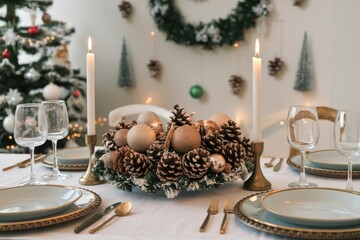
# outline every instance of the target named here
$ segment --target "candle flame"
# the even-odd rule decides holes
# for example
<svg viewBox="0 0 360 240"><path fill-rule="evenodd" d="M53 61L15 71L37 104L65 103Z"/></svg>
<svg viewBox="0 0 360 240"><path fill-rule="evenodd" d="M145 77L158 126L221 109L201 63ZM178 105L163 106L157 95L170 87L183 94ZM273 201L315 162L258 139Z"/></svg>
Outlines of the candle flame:
<svg viewBox="0 0 360 240"><path fill-rule="evenodd" d="M260 51L259 40L257 37L255 45L255 57L259 57L260 53L259 55Z"/></svg>
<svg viewBox="0 0 360 240"><path fill-rule="evenodd" d="M92 52L92 41L90 36L89 35L88 42L88 52L92 53L90 52Z"/></svg>

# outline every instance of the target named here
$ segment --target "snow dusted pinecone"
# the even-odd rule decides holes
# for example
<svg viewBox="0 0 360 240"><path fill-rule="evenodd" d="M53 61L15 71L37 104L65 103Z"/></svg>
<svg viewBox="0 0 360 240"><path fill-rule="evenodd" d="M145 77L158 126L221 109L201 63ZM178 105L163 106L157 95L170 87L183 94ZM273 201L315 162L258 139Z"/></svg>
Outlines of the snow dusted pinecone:
<svg viewBox="0 0 360 240"><path fill-rule="evenodd" d="M171 110L172 116L170 116L170 122L169 126L170 126L172 122L175 126L192 125L192 121L190 117L190 115L186 114L184 108L180 108L177 103L174 107L174 110Z"/></svg>
<svg viewBox="0 0 360 240"><path fill-rule="evenodd" d="M207 173L208 169L210 166L210 152L204 149L200 148L191 151L185 154L182 159L182 165L185 177L186 176L192 179L198 179L202 177Z"/></svg>
<svg viewBox="0 0 360 240"><path fill-rule="evenodd" d="M183 173L181 161L181 159L177 153L175 152L170 152L166 151L163 155L161 159L158 163L157 169L156 173L161 182L177 182L181 177Z"/></svg>
<svg viewBox="0 0 360 240"><path fill-rule="evenodd" d="M164 141L155 141L152 145L151 144L149 148L146 153L146 154L151 162L156 163L160 160L162 156L165 151Z"/></svg>
<svg viewBox="0 0 360 240"><path fill-rule="evenodd" d="M202 135L202 140L201 145L203 148L207 150L211 153L218 153L222 151L222 142L220 138L219 140L218 134L214 132L211 132L207 134L203 136Z"/></svg>
<svg viewBox="0 0 360 240"><path fill-rule="evenodd" d="M240 140L240 136L241 134L240 129L237 125L235 121L229 119L228 124L224 124L220 127L219 136L222 140L223 141L223 145L225 145L230 142L238 143Z"/></svg>
<svg viewBox="0 0 360 240"><path fill-rule="evenodd" d="M114 171L120 174L124 174L125 172L124 163L124 159L126 155L133 151L130 147L126 146L122 146L124 147L120 147L115 153L113 159L112 157L113 169Z"/></svg>
<svg viewBox="0 0 360 240"><path fill-rule="evenodd" d="M114 128L109 130L110 131L104 134L103 135L104 139L103 139L102 143L107 150L112 151L110 150L115 150L119 148L115 142L114 141L114 137L117 131L121 129L129 129L133 126L136 125L136 121L133 121L129 123L125 123L124 121L120 121Z"/></svg>
<svg viewBox="0 0 360 240"><path fill-rule="evenodd" d="M123 160L124 162L124 166L125 172L135 177L141 177L147 174L151 169L152 168L152 164L148 157L146 155L133 151L129 151L125 156Z"/></svg>
<svg viewBox="0 0 360 240"><path fill-rule="evenodd" d="M250 139L249 139L245 137L244 136L240 142L239 142L245 150L246 151L246 155L244 160L247 161L254 161L254 155L252 151L251 143Z"/></svg>
<svg viewBox="0 0 360 240"><path fill-rule="evenodd" d="M226 144L223 149L222 154L225 158L228 163L231 164L233 170L236 169L241 166L241 162L244 161L244 160L246 156L246 152L245 148L243 148L241 144L231 142L227 144Z"/></svg>

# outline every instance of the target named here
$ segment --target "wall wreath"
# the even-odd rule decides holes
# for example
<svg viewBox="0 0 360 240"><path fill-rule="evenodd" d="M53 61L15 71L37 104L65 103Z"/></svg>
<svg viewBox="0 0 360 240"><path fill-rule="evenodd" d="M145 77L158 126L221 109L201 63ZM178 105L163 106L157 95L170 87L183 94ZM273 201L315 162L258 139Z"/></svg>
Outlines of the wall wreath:
<svg viewBox="0 0 360 240"><path fill-rule="evenodd" d="M149 0L150 9L150 13L159 29L160 30L166 33L166 40L174 41L175 43L188 46L201 46L206 49L212 49L219 46L228 45L232 45L236 42L244 39L244 32L248 29L256 26L256 22L257 18L268 16L269 11L268 6L268 0L242 0L238 1L237 5L226 18L214 19L207 23L200 22L196 24L188 23L185 22L179 10L175 5L173 0Z"/></svg>

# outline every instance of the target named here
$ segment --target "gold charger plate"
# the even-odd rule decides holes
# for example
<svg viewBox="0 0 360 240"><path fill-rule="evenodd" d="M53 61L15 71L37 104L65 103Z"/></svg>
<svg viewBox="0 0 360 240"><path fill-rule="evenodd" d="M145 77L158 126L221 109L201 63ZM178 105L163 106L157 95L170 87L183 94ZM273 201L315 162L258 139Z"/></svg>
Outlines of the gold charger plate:
<svg viewBox="0 0 360 240"><path fill-rule="evenodd" d="M314 175L327 177L336 178L347 178L347 170L343 170L327 169L319 167L309 161L309 160L305 159L305 169L306 173ZM287 159L287 164L291 167L297 170L300 170L300 155L296 155L296 156ZM353 170L352 173L353 178L360 178L360 170Z"/></svg>
<svg viewBox="0 0 360 240"><path fill-rule="evenodd" d="M236 203L234 210L235 216L242 222L250 227L266 232L287 237L306 239L360 239L360 224L357 225L339 228L325 228L315 227L313 228L289 223L281 220L275 217L261 206L260 199L268 192L260 192L262 193L257 193L244 198Z"/></svg>
<svg viewBox="0 0 360 240"><path fill-rule="evenodd" d="M67 164L63 164L59 163L58 166L59 170L72 171L83 171L87 170L88 164L77 164L71 163ZM42 161L42 164L47 167L52 168L54 163L52 154L48 154Z"/></svg>
<svg viewBox="0 0 360 240"><path fill-rule="evenodd" d="M96 209L101 203L101 199L99 195L89 190L81 188L77 188L82 191L82 195L79 200L78 200L67 209L66 210L53 215L37 219L30 220L26 221L6 222L0 222L0 232L6 232L31 229L44 227L65 222L81 217L90 213Z"/></svg>

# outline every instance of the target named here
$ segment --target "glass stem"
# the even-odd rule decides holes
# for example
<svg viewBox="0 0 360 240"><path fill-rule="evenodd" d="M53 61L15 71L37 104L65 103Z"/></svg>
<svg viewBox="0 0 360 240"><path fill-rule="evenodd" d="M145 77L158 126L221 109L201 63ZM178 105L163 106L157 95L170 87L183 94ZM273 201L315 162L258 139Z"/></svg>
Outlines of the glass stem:
<svg viewBox="0 0 360 240"><path fill-rule="evenodd" d="M30 148L30 154L31 172L30 177L29 184L32 184L36 182L35 171L34 153L34 147L30 147L29 150Z"/></svg>
<svg viewBox="0 0 360 240"><path fill-rule="evenodd" d="M57 140L53 140L52 142L53 154L54 158L53 169L53 173L58 174L59 172L58 166L57 153Z"/></svg>
<svg viewBox="0 0 360 240"><path fill-rule="evenodd" d="M352 177L352 159L353 159L350 155L348 158L348 173L347 182L346 189L349 190L353 190Z"/></svg>
<svg viewBox="0 0 360 240"><path fill-rule="evenodd" d="M306 151L300 151L301 157L301 161L300 174L299 183L305 183L307 182L305 172L305 165Z"/></svg>

